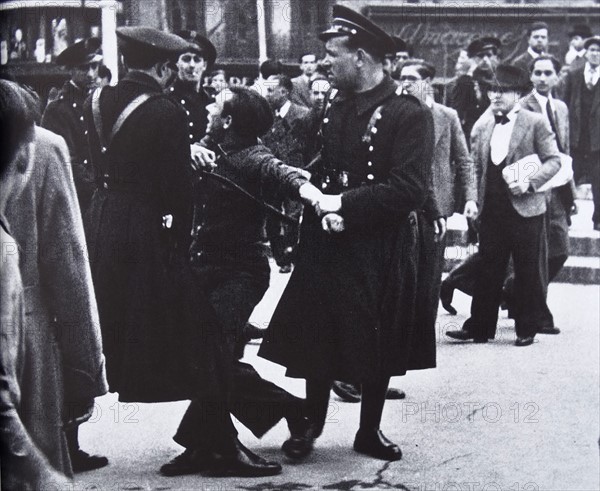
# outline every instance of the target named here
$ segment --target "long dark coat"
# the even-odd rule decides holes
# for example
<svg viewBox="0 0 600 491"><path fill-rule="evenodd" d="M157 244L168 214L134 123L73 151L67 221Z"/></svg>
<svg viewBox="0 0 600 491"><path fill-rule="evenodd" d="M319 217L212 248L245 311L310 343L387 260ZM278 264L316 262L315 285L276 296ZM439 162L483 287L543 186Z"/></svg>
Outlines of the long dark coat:
<svg viewBox="0 0 600 491"><path fill-rule="evenodd" d="M94 181L93 170L89 158L89 153L87 132L83 117L83 108L86 97L85 92L71 81L67 81L62 87L56 100L50 102L45 109L42 117L41 126L61 136L65 139L69 150L71 166L80 207L83 213L90 203L94 188Z"/></svg>
<svg viewBox="0 0 600 491"><path fill-rule="evenodd" d="M324 122L323 162L313 177L325 192L336 193L342 191L342 213L347 229L340 234L330 235L322 231L320 221L311 209L306 209L302 226L298 261L289 283L275 312L259 354L270 360L288 367L288 376L324 378L360 382L379 379L383 376L403 375L409 369L435 367L435 337L415 329L415 306L419 243L417 218L413 211L424 205L429 178L433 135L432 120L428 110L413 97L396 94L397 86L387 77L379 86L357 96L336 95ZM370 143L363 141L372 115L379 105L384 105ZM336 179L340 173L344 175L339 188Z"/></svg>
<svg viewBox="0 0 600 491"><path fill-rule="evenodd" d="M104 88L99 103L106 136L124 108L141 93L154 96L131 114L109 145L106 154L102 154L98 135L94 126L90 99L86 102L85 115L88 126L94 166L101 177L86 220L93 279L97 295L110 390L118 392L122 401L156 402L192 398L201 390L217 390L220 382L212 380L210 375L219 372L210 356L218 357L217 351L210 348L212 340L216 339L216 322L214 312L203 295L196 290L189 265L189 251L192 200L186 113L168 96L162 94L160 86L149 76L135 71L127 74L116 87ZM173 218L170 227L164 223L168 214Z"/></svg>

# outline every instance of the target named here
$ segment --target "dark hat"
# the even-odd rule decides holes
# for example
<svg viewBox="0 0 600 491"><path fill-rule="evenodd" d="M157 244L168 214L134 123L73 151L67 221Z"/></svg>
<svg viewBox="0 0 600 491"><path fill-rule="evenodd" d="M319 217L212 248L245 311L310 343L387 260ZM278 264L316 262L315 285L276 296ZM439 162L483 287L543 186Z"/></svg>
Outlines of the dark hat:
<svg viewBox="0 0 600 491"><path fill-rule="evenodd" d="M121 27L116 30L117 36L120 42L120 47L126 61L134 60L139 64L143 64L151 62L172 59L180 54L190 49L190 44L180 37L173 34L164 32L154 28L137 26L135 27Z"/></svg>
<svg viewBox="0 0 600 491"><path fill-rule="evenodd" d="M341 5L333 5L333 19L331 27L325 31L319 34L319 40L326 41L335 37L348 36L368 44L369 47L377 49L382 55L396 52L396 46L394 40L388 34L366 17L359 13L351 9Z"/></svg>
<svg viewBox="0 0 600 491"><path fill-rule="evenodd" d="M482 80L488 88L495 89L522 91L526 91L530 89L530 82L528 74L522 69L516 66L505 64L500 64L484 78Z"/></svg>
<svg viewBox="0 0 600 491"><path fill-rule="evenodd" d="M397 36L391 36L394 42L395 46L395 53L400 52L408 52L409 50L409 46L407 42L401 38Z"/></svg>
<svg viewBox="0 0 600 491"><path fill-rule="evenodd" d="M208 65L212 65L215 61L217 56L216 48L210 40L196 31L192 30L183 30L176 33L179 36L195 47L192 51L204 56Z"/></svg>
<svg viewBox="0 0 600 491"><path fill-rule="evenodd" d="M101 46L101 40L98 38L93 37L93 38L84 39L64 49L56 58L56 63L61 66L74 67L88 63L97 62L102 61Z"/></svg>
<svg viewBox="0 0 600 491"><path fill-rule="evenodd" d="M571 27L571 29L568 34L569 37L580 36L583 38L587 38L592 36L592 34L591 30L589 26L585 24L576 24Z"/></svg>
<svg viewBox="0 0 600 491"><path fill-rule="evenodd" d="M492 37L484 37L482 38L476 39L469 44L467 48L467 53L468 57L472 58L476 56L480 53L484 51L489 49L493 49L497 53L501 46L501 42L498 38Z"/></svg>
<svg viewBox="0 0 600 491"><path fill-rule="evenodd" d="M600 36L594 36L590 37L584 41L584 47L586 50L591 46L589 45L595 44L600 46Z"/></svg>

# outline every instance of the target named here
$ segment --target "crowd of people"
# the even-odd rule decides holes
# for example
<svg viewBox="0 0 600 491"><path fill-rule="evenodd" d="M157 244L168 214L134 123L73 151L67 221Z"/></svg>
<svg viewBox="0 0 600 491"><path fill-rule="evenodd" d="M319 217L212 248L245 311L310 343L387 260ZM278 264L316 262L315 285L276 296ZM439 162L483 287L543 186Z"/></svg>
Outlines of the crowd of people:
<svg viewBox="0 0 600 491"><path fill-rule="evenodd" d="M165 476L201 473L217 476L268 476L282 472L281 464L258 456L240 442L231 415L260 438L284 418L291 434L281 447L288 459L303 460L324 430L331 388L348 400L362 403L353 450L379 460L398 461L403 451L379 429L385 400L405 395L387 388L391 377L437 366L435 326L439 301L453 315L452 294L457 288L473 296L471 315L460 330L445 333L454 340L484 343L495 338L499 307L504 303L515 320L516 347L533 345L537 334L559 334L546 300L548 286L568 257L568 231L577 183L592 182L595 230L600 230L600 148L597 140L600 103L600 39L584 25L574 26L565 66L548 52L548 25L537 22L528 29L528 50L511 61L502 60L502 43L495 37L476 38L460 52L456 76L439 90L435 67L415 54L418 50L349 8L335 5L331 27L320 34L325 54L305 53L298 59L302 75L291 79L277 59L264 62L254 86L230 85L223 70L212 71L218 52L209 39L192 30L173 34L146 27L118 27L117 35L126 73L112 86L109 73L101 74L100 40L88 38L67 47L55 61L70 70L70 78L43 109L37 94L13 81L0 81L2 283L0 372L2 436L2 475L9 489L36 489L109 464L106 456L90 455L79 447L78 428L90 418L94 399L111 390L124 402L192 401L173 439L186 450L160 468ZM480 249L442 281L447 220L455 212L464 214ZM287 376L306 379L306 399L300 399L261 377L251 364L241 361L248 340L263 337L258 355L287 368ZM292 274L266 331L248 323L249 317L269 287L271 253L283 274Z"/></svg>

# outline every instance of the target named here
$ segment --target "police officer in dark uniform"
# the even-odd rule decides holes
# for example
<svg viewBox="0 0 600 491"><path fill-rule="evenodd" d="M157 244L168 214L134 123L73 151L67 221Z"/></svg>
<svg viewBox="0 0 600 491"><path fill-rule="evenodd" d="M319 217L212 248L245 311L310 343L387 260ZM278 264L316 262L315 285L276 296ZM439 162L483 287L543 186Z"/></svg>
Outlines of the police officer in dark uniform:
<svg viewBox="0 0 600 491"><path fill-rule="evenodd" d="M401 459L401 449L385 437L379 429L389 378L405 374L410 369L435 367L435 334L433 329L422 329L414 324L419 244L415 210L423 208L428 191L433 143L433 126L431 114L415 97L404 95L383 69L384 55L396 49L393 40L371 21L351 9L335 5L333 25L319 37L326 43L325 63L331 83L339 91L330 99L321 130L323 138L322 158L312 169L314 183L327 194L317 207L318 215L306 207L303 218L297 265L272 319L259 353L263 357L287 367L287 375L306 379L308 417L312 424L302 436L293 436L283 444L283 450L290 457L300 458L307 455L324 428L332 380L362 384L360 427L354 442L354 450L375 458L391 461Z"/></svg>
<svg viewBox="0 0 600 491"><path fill-rule="evenodd" d="M69 69L71 73L70 79L66 81L59 93L57 99L49 103L43 114L41 126L58 134L64 138L69 149L75 185L81 210L85 212L90 202L94 188L91 166L88 161L89 157L87 134L83 117L83 106L87 97L96 85L98 77L98 71L102 57L100 53L101 41L97 38L90 38L76 43L61 52L56 59L56 63Z"/></svg>
<svg viewBox="0 0 600 491"><path fill-rule="evenodd" d="M188 118L188 135L190 144L201 141L205 134L207 117L206 106L212 102L212 97L203 89L203 75L206 71L216 60L216 48L207 38L194 31L185 30L176 33L190 44L189 49L180 55L176 63L178 71L177 76L173 84L167 89L167 93L171 95L184 109Z"/></svg>

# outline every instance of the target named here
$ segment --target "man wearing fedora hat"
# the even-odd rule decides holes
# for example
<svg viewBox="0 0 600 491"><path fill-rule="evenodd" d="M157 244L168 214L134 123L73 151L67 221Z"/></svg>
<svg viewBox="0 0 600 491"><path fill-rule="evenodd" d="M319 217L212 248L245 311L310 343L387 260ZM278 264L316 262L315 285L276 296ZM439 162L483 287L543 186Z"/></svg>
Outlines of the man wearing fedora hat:
<svg viewBox="0 0 600 491"><path fill-rule="evenodd" d="M315 211L305 207L296 267L272 318L259 353L263 357L287 367L287 375L306 379L307 411L311 424L302 435L294 435L283 444L283 450L290 458L302 458L309 454L325 425L332 380L362 384L360 426L354 441L354 451L382 460L395 461L402 457L401 449L382 434L380 424L389 378L406 374L407 370L435 367L435 334L413 324L417 285L415 272L418 267L417 249L419 244L416 209L422 209L428 191L433 133L431 114L416 98L404 94L383 70L384 55L395 50L394 42L384 31L365 17L347 7L335 5L331 27L319 35L327 50L324 64L334 91L328 101L320 132L323 138L321 158L311 169L313 182L326 194Z"/></svg>
<svg viewBox="0 0 600 491"><path fill-rule="evenodd" d="M83 119L83 105L86 98L95 87L98 79L98 69L102 60L102 56L100 52L101 42L99 38L88 38L72 45L60 53L56 59L56 63L70 70L70 79L65 82L56 99L49 103L43 114L41 126L58 134L64 138L69 149L75 185L81 211L85 212L90 202L94 188L89 155L87 135Z"/></svg>
<svg viewBox="0 0 600 491"><path fill-rule="evenodd" d="M209 39L193 30L186 30L175 33L189 43L189 49L180 55L176 61L177 69L177 77L172 85L167 89L167 93L171 95L184 109L188 117L188 135L190 144L198 142L205 136L207 116L206 106L213 100L203 87L203 74L214 64L217 54L216 49Z"/></svg>
<svg viewBox="0 0 600 491"><path fill-rule="evenodd" d="M577 24L572 26L568 34L569 40L569 48L564 59L565 64L571 66L575 63L585 63L585 54L586 50L584 46L584 41L592 36L591 28L586 24Z"/></svg>
<svg viewBox="0 0 600 491"><path fill-rule="evenodd" d="M545 290L547 283L540 269L547 259L544 230L544 215L546 211L546 193L535 192L560 169L560 158L556 140L545 116L521 109L518 99L529 90L529 76L517 67L501 63L487 82L491 106L476 123L472 132L472 156L481 176L478 194L481 209L479 231L480 238L479 253L481 261L471 308L471 316L461 330L445 333L451 338L465 341L471 339L480 344L494 338L506 269L511 254L514 262L514 314L517 346L532 345L538 326L538 320L545 307ZM533 162L509 171L508 167L527 157L535 160L536 153L541 163L538 168Z"/></svg>
<svg viewBox="0 0 600 491"><path fill-rule="evenodd" d="M593 224L595 230L600 230L600 141L598 137L600 133L600 85L598 81L600 77L600 36L594 36L585 40L584 47L586 51L584 64L568 72L564 81L563 98L569 108L571 152L573 162L576 184L591 182L594 203Z"/></svg>

